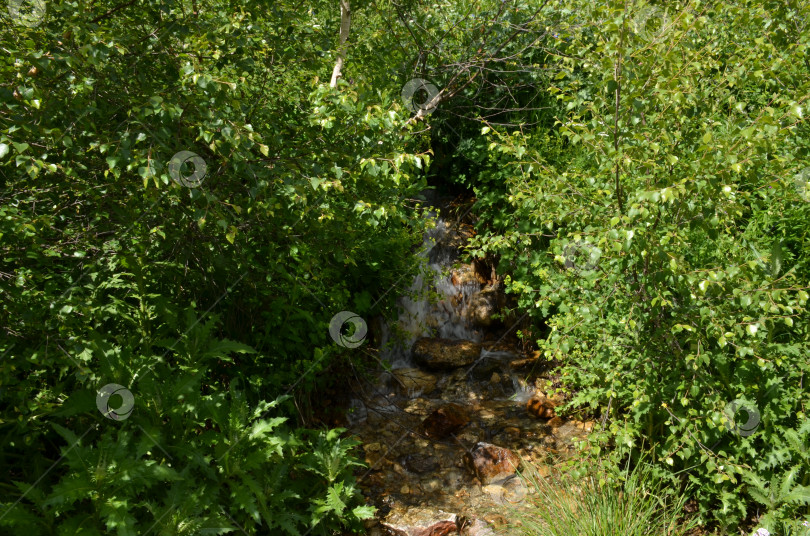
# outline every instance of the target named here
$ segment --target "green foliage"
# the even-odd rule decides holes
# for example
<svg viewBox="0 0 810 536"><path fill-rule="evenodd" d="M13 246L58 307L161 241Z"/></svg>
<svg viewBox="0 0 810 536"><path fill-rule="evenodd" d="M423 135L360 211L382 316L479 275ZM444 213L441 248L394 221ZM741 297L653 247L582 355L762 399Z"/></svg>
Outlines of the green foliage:
<svg viewBox="0 0 810 536"><path fill-rule="evenodd" d="M558 70L545 79L546 89L558 99L556 128L546 135L542 129L487 128L483 133L490 141L488 162L474 180L485 215L472 254L497 254L519 306L550 327L549 335L536 341L546 357L562 364L562 378L573 399L568 408L584 408L606 418L606 429L590 435L591 449L646 443L656 448L655 476L678 486L694 484L702 520L731 528L757 512L756 503L771 509L771 519L789 519L807 512L804 489L810 482L806 454L808 349L810 341L807 302L810 279L807 224L810 209L794 179L810 164L805 107L810 91L806 75L809 15L806 6L772 3L679 3L653 6L612 3L585 9L577 1L563 4L582 21L565 27L566 41L542 41ZM666 28L644 32L633 29L644 9L657 9ZM755 414L751 430L741 430L746 411L730 415L729 406L738 399ZM562 154L557 134L567 138Z"/></svg>
<svg viewBox="0 0 810 536"><path fill-rule="evenodd" d="M341 375L341 362L363 363L365 355L333 344L327 329L334 314L347 309L367 319L390 310L397 292L418 268L411 255L425 224L409 203L425 185L425 170L475 190L480 224L470 253L496 256L520 307L549 330L536 342L546 357L558 363L574 407L599 414L607 425L590 436L589 449L619 458L618 445L650 444L655 452L652 476L679 489L692 485L701 520L730 528L759 513L774 528L808 514L808 289L810 270L807 190L808 9L799 2L504 2L490 1L367 3L352 6L354 18L343 77L334 89L325 84L334 64L340 14L335 3L185 1L118 4L105 0L89 4L53 3L15 20L14 10L2 12L0 76L0 356L2 464L12 478L2 485L2 526L37 533L224 533L229 531L299 533L354 529L369 511L361 505L353 477L352 441L335 431L306 432L289 419L310 414L309 394ZM404 82L418 74L448 91L428 130L410 125L399 94ZM93 403L99 389L114 382L132 391L135 410L121 422L104 418ZM197 164L174 164L181 150L198 154ZM187 183L204 161L207 174Z"/></svg>
<svg viewBox="0 0 810 536"><path fill-rule="evenodd" d="M157 534L221 534L241 529L252 535L267 530L284 534L302 534L302 527L313 527L313 534L329 534L333 527L360 528L360 520L373 512L358 503L350 468L358 463L349 453L355 442L339 439L340 429L324 433L292 433L281 426L285 418L265 418L277 403L263 404L251 411L242 392L232 388L229 392L183 399L188 411L158 411L149 404L137 404L137 414L120 427L96 422L80 436L54 423L53 427L66 444L60 451L68 473L48 493L22 482L13 482L25 498L25 502L3 504L3 525L30 534L71 533L80 526L88 533L144 534L152 530Z"/></svg>
<svg viewBox="0 0 810 536"><path fill-rule="evenodd" d="M386 78L375 55L347 62L345 79L334 89L325 84L334 63L339 12L332 3L318 2L303 9L295 2L258 3L198 1L76 4L50 2L39 25L19 25L4 8L0 76L0 319L2 468L12 478L2 484L0 522L6 531L38 533L198 534L231 532L297 534L359 529L359 520L370 515L354 483L353 442L336 431L306 432L291 417L311 417L310 393L341 376L340 363L366 361L366 354L338 347L328 335L329 320L339 311L350 310L368 320L387 311L398 293L389 290L408 279L410 251L421 235L421 220L405 202L424 186L420 176L430 157L403 126L408 114L400 102L398 81ZM115 382L131 391L136 407L125 421L106 420L93 403L100 388ZM194 152L205 164L206 174L190 184L185 179L203 167L188 163L173 169L173 157L181 151ZM378 25L355 26L352 36L360 42L386 43Z"/></svg>

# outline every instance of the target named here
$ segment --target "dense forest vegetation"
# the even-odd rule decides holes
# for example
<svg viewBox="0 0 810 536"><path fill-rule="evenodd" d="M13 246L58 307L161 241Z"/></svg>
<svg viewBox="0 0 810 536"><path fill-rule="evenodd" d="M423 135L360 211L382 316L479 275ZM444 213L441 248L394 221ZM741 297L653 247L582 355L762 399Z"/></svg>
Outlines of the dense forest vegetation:
<svg viewBox="0 0 810 536"><path fill-rule="evenodd" d="M496 261L518 313L531 321L531 344L556 368L571 399L563 411L589 413L601 424L581 448L614 463L648 457L654 465L647 477L694 501L693 514L709 532L738 534L755 522L776 534L796 534L810 517L810 358L810 188L810 49L810 4L796 0L696 0L671 2L555 0L354 0L249 2L214 0L11 0L0 16L0 356L0 468L0 528L7 534L331 534L360 531L374 512L357 490L357 441L320 417L325 392L377 364L372 345L337 344L329 323L343 310L368 320L396 315L396 300L420 268L416 254L428 221L420 192L435 185L475 196L476 231L468 255Z"/></svg>

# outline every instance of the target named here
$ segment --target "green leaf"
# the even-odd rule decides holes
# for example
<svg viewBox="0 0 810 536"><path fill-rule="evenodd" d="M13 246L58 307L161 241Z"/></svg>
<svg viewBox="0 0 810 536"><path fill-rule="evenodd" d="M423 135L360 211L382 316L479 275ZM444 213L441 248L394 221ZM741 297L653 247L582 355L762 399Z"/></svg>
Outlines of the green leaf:
<svg viewBox="0 0 810 536"><path fill-rule="evenodd" d="M353 509L352 512L353 517L360 520L364 520L372 518L376 513L376 508L372 506L362 505L364 506L358 506Z"/></svg>

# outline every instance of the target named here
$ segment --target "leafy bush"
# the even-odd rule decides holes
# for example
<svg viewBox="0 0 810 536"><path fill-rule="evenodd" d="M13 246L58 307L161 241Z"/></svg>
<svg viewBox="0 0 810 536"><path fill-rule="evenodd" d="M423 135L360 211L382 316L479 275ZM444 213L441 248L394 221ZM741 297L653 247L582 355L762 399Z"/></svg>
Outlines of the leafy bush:
<svg viewBox="0 0 810 536"><path fill-rule="evenodd" d="M508 287L536 320L551 327L548 336L537 341L545 356L561 364L562 381L573 396L569 409L585 408L606 418L607 428L591 435L591 449L639 444L641 440L655 447L655 475L679 489L691 482L703 521L733 527L767 509L765 521L790 520L808 513L810 475L806 455L810 323L807 316L810 206L801 187L802 170L808 166L806 104L810 87L802 71L807 55L807 9L774 3L715 3L709 7L693 4L596 6L584 15L582 29L570 28L568 41L544 41L544 46L560 69L545 86L559 99L557 131L568 139L565 159L552 145L553 162L546 160L546 137L502 128L483 129L490 142L489 162L479 182L484 193L506 186L502 201L509 208L482 221L472 254L500 254L502 272L511 272ZM634 30L634 20L651 8L667 24L660 34Z"/></svg>
<svg viewBox="0 0 810 536"><path fill-rule="evenodd" d="M331 88L320 80L332 70L337 33L324 33L340 16L329 2L302 11L296 3L276 2L271 6L202 0L193 2L95 3L91 6L51 2L39 25L18 24L4 8L0 73L0 258L1 392L0 433L5 440L0 465L12 480L1 484L0 524L7 532L44 533L192 534L233 532L240 526L248 533L319 534L358 529L359 518L369 515L354 484L353 442L337 432L298 429L313 420L309 393L341 376L340 363L365 361L367 354L338 346L329 337L330 318L347 309L365 318L384 313L398 293L389 291L410 273L410 248L420 240L422 222L404 202L425 186L419 175L430 160L407 130L397 80L386 79L375 62L351 64L357 83ZM122 387L109 404L118 409L132 394L132 414L120 422L104 418L95 405L96 395L111 383ZM197 154L193 165L177 163L182 150ZM362 41L377 30L358 26L354 35Z"/></svg>

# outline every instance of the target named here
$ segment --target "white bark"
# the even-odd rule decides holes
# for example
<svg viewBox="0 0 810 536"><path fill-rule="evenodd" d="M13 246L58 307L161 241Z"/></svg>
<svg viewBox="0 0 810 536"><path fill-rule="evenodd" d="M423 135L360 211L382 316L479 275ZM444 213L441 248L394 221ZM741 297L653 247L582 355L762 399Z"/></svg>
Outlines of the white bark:
<svg viewBox="0 0 810 536"><path fill-rule="evenodd" d="M349 0L340 0L341 14L340 37L340 43L338 49L338 56L333 71L330 83L330 87L335 87L337 83L338 78L340 78L345 59L346 43L349 35L351 18L350 7Z"/></svg>

